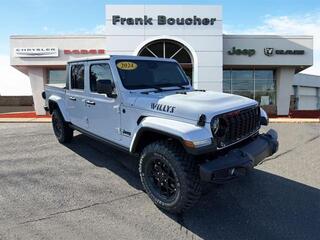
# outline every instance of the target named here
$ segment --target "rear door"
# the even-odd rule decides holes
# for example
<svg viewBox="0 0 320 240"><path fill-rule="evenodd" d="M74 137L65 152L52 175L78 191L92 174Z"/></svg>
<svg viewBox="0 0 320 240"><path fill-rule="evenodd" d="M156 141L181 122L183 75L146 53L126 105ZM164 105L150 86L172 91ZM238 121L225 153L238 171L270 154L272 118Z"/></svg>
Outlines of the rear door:
<svg viewBox="0 0 320 240"><path fill-rule="evenodd" d="M88 129L88 124L86 116L85 101L85 86L86 82L85 77L86 62L78 63L74 63L70 64L69 69L68 75L69 83L69 88L66 92L66 98L67 106L71 121L72 124L83 129Z"/></svg>
<svg viewBox="0 0 320 240"><path fill-rule="evenodd" d="M89 130L96 135L108 140L117 141L121 139L120 130L120 100L119 96L114 98L113 97L109 97L105 94L101 94L97 93L96 88L97 82L100 80L111 80L115 86L114 82L114 78L108 61L96 61L94 62L89 62L88 65L89 78L88 85L88 92L86 100L86 106L89 125Z"/></svg>

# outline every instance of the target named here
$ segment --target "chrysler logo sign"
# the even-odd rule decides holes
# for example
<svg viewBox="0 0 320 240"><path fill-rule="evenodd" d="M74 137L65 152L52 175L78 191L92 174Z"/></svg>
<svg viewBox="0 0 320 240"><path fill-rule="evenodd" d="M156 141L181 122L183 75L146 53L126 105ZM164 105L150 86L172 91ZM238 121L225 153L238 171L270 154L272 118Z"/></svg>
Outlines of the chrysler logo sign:
<svg viewBox="0 0 320 240"><path fill-rule="evenodd" d="M14 56L17 57L27 57L31 58L42 57L58 57L59 55L59 53L58 48L54 47L31 47L27 48L14 48Z"/></svg>
<svg viewBox="0 0 320 240"><path fill-rule="evenodd" d="M277 49L266 47L268 48L264 48L264 54L267 56L272 56L276 54L277 55L302 55L306 52L303 50L287 50Z"/></svg>
<svg viewBox="0 0 320 240"><path fill-rule="evenodd" d="M195 15L191 17L185 18L175 18L169 17L162 15L158 15L156 21L157 25L214 25L216 21L216 18L201 18ZM112 24L115 25L119 25L117 24L124 25L154 25L154 19L145 15L142 17L138 17L134 18L130 17L122 17L119 15L113 15L112 18Z"/></svg>

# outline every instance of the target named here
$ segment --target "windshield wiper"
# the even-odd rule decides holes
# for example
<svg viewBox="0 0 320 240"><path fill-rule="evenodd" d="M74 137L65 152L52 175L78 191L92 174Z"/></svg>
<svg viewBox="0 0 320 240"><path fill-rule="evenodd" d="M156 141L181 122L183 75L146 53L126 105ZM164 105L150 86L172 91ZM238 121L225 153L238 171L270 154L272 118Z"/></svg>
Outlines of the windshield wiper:
<svg viewBox="0 0 320 240"><path fill-rule="evenodd" d="M164 91L163 90L161 87L153 85L141 85L138 87L150 88L151 90L151 88L155 89L160 92L160 91Z"/></svg>
<svg viewBox="0 0 320 240"><path fill-rule="evenodd" d="M152 86L152 88L154 88L158 91L162 91L164 90L160 87L156 86Z"/></svg>
<svg viewBox="0 0 320 240"><path fill-rule="evenodd" d="M169 91L173 89L163 89L162 87L155 85L140 85L140 87L148 88L152 88L157 90L158 92ZM169 85L164 87L178 87L183 90L189 89L188 87L184 86L181 84L177 84L173 85ZM150 92L149 90L148 92Z"/></svg>
<svg viewBox="0 0 320 240"><path fill-rule="evenodd" d="M177 84L175 85L170 86L173 87L179 87L179 88L184 90L189 89L189 88L181 84Z"/></svg>

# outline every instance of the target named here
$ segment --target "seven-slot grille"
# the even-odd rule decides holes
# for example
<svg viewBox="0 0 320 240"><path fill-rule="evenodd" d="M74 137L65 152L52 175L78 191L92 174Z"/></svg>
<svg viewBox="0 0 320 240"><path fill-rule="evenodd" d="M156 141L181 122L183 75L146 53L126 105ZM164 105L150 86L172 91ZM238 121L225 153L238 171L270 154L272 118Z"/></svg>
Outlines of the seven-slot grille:
<svg viewBox="0 0 320 240"><path fill-rule="evenodd" d="M215 135L217 142L217 147L222 148L246 138L254 133L259 130L260 126L260 107L252 107L254 108L249 108L232 112L226 113L216 117L220 118L219 119L219 128Z"/></svg>

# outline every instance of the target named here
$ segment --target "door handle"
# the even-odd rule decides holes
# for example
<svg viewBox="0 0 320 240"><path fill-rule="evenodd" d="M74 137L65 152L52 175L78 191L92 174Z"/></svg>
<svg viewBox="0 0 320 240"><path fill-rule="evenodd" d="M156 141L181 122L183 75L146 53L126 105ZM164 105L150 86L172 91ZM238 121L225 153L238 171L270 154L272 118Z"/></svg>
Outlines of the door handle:
<svg viewBox="0 0 320 240"><path fill-rule="evenodd" d="M69 99L73 101L76 101L76 98L72 96L70 96Z"/></svg>
<svg viewBox="0 0 320 240"><path fill-rule="evenodd" d="M86 104L93 105L95 105L95 102L93 101L86 100Z"/></svg>

